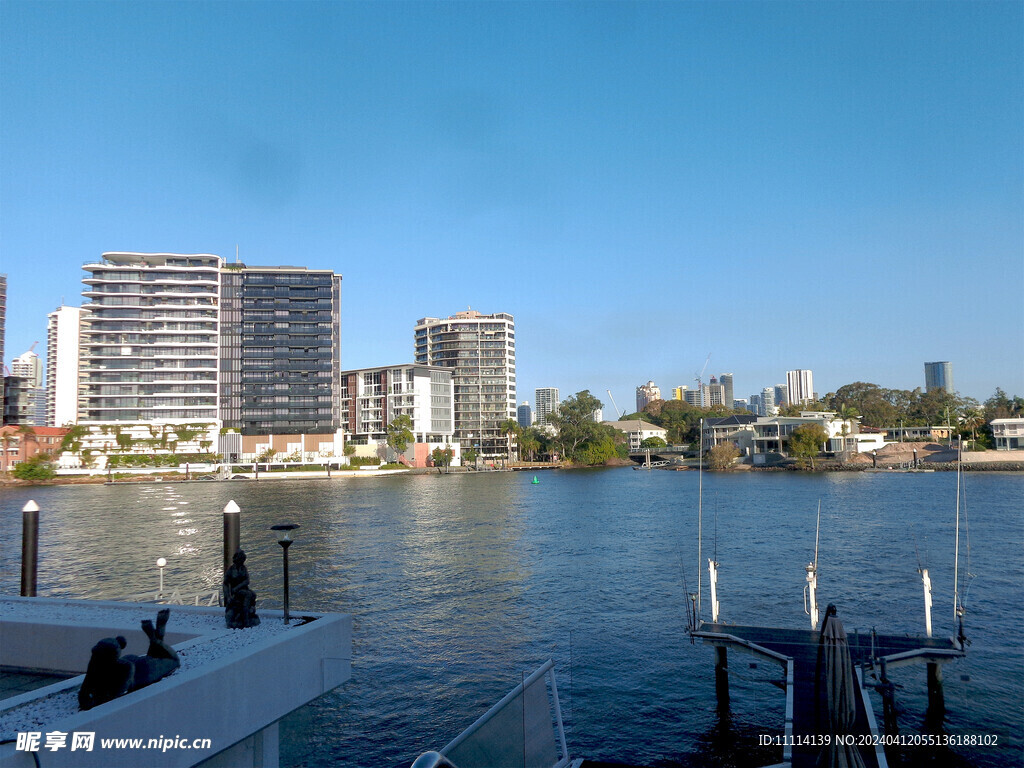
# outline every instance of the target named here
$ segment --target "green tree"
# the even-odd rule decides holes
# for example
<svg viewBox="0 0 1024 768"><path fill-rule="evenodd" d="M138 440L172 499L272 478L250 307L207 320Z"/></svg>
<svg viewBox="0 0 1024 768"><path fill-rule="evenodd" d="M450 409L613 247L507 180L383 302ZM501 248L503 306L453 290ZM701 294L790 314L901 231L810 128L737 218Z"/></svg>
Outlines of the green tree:
<svg viewBox="0 0 1024 768"><path fill-rule="evenodd" d="M10 472L15 478L32 482L39 482L49 480L56 476L56 473L51 462L48 454L38 454L27 461L17 464Z"/></svg>
<svg viewBox="0 0 1024 768"><path fill-rule="evenodd" d="M349 457L353 456L356 452L355 446L350 444L346 443L343 449L343 456Z"/></svg>
<svg viewBox="0 0 1024 768"><path fill-rule="evenodd" d="M594 421L594 413L602 407L602 403L588 391L584 390L568 398L560 404L557 410L548 415L547 422L555 428L557 433L555 443L559 446L564 457L578 463L584 463L584 450L586 442L597 440L604 436L599 424Z"/></svg>
<svg viewBox="0 0 1024 768"><path fill-rule="evenodd" d="M733 443L729 442L725 442L714 446L708 451L708 462L710 470L720 471L729 469L740 454L739 451Z"/></svg>
<svg viewBox="0 0 1024 768"><path fill-rule="evenodd" d="M665 440L657 436L653 436L643 440L640 444L640 449L653 450L666 447L667 443Z"/></svg>
<svg viewBox="0 0 1024 768"><path fill-rule="evenodd" d="M828 439L828 434L820 424L812 423L798 426L790 434L787 447L790 456L801 459L809 459L811 468L814 469L814 460L822 450L825 443Z"/></svg>
<svg viewBox="0 0 1024 768"><path fill-rule="evenodd" d="M387 445L399 455L404 454L410 442L414 439L414 435L412 431L413 422L410 416L406 414L400 414L393 419L387 426Z"/></svg>
<svg viewBox="0 0 1024 768"><path fill-rule="evenodd" d="M499 424L499 431L506 436L507 446L506 455L508 460L512 461L512 442L513 436L517 437L521 434L522 430L517 420L509 418Z"/></svg>
<svg viewBox="0 0 1024 768"><path fill-rule="evenodd" d="M454 454L452 449L446 445L443 449L438 447L433 450L431 456L434 466L446 468L451 464Z"/></svg>
<svg viewBox="0 0 1024 768"><path fill-rule="evenodd" d="M463 451L462 456L463 460L463 464L475 464L477 457L477 453L474 448L470 447Z"/></svg>
<svg viewBox="0 0 1024 768"><path fill-rule="evenodd" d="M542 442L539 432L533 427L523 430L519 438L519 448L521 453L525 452L530 461L534 461L537 453L542 448Z"/></svg>

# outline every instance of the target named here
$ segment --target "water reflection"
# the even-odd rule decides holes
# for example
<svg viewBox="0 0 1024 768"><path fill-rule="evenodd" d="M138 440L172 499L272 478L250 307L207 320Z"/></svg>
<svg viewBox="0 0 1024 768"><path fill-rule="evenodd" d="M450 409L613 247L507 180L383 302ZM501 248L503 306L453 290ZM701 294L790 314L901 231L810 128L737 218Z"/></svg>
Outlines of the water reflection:
<svg viewBox="0 0 1024 768"><path fill-rule="evenodd" d="M515 473L334 480L1 489L0 505L17 529L23 503L33 497L41 504L39 594L112 598L158 587L157 557L167 557L166 588L194 594L219 589L222 564L222 509L231 498L240 505L241 542L261 608L280 606L282 557L269 526L287 521L302 525L290 554L293 606L298 610L351 611L355 622L353 680L285 721L282 765L406 765L422 750L442 746L512 687L520 673L554 657L572 754L648 765L725 764L750 750L751 738L783 718L784 699L764 670L744 669L742 659L731 660L731 712L716 713L712 652L685 640L686 593L696 585L697 477L692 473L602 471L546 474L539 485ZM953 475L757 475L705 476L704 553L720 562L719 598L726 621L764 621L802 628L804 565L813 558L816 510L821 499L819 602L837 602L849 631L920 631L924 624L917 554L932 571L936 633L952 631ZM1017 630L1024 620L1022 477L1004 476L968 478L972 571L980 575L969 593L968 632L974 642L968 659L947 670L947 729L998 734L1007 751L984 749L970 754L978 766L1001 765L1019 753L1023 688ZM918 728L924 712L923 672L899 669L901 728ZM0 589L18 592L18 540L7 537L0 551Z"/></svg>

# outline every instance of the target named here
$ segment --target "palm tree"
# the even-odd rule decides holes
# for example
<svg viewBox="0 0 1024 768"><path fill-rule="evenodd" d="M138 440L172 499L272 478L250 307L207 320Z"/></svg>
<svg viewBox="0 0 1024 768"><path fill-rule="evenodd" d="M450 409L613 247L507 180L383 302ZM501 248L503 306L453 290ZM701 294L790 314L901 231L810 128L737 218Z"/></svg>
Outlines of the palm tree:
<svg viewBox="0 0 1024 768"><path fill-rule="evenodd" d="M976 430L985 424L985 419L984 414L980 408L971 408L964 413L962 420L964 426L971 428L972 442L976 441Z"/></svg>
<svg viewBox="0 0 1024 768"><path fill-rule="evenodd" d="M7 472L8 466L8 451L9 447L14 440L10 432L5 431L0 437L0 441L2 441L3 449L3 470Z"/></svg>
<svg viewBox="0 0 1024 768"><path fill-rule="evenodd" d="M512 441L512 435L518 436L521 431L521 427L515 419L509 418L499 424L499 431L506 435L507 445L507 460L511 461Z"/></svg>

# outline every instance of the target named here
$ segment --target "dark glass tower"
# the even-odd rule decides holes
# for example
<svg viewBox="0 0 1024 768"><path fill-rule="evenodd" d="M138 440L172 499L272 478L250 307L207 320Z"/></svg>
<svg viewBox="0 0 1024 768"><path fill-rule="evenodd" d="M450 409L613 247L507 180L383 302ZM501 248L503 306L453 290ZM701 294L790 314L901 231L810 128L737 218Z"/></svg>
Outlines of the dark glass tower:
<svg viewBox="0 0 1024 768"><path fill-rule="evenodd" d="M329 270L313 270L297 267L250 267L233 263L222 270L220 361L220 413L224 427L238 429L244 435L333 433L339 428L340 318L341 276Z"/></svg>

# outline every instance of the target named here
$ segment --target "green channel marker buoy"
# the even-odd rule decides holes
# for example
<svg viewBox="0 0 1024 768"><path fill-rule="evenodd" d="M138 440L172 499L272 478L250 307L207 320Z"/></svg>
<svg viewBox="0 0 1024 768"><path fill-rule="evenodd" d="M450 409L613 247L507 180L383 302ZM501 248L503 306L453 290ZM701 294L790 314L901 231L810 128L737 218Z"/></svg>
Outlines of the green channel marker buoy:
<svg viewBox="0 0 1024 768"><path fill-rule="evenodd" d="M532 481L532 484L539 484L539 481L535 475Z"/></svg>

